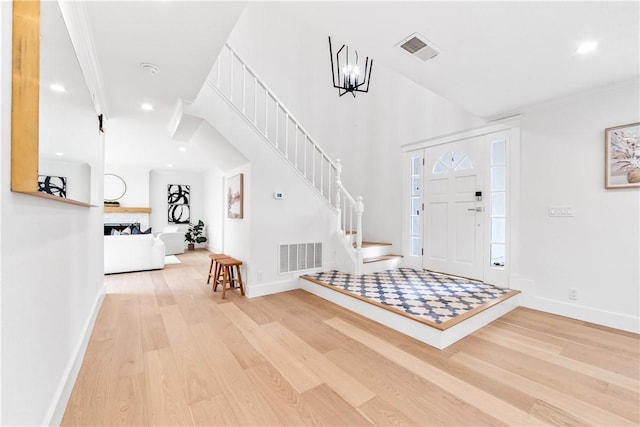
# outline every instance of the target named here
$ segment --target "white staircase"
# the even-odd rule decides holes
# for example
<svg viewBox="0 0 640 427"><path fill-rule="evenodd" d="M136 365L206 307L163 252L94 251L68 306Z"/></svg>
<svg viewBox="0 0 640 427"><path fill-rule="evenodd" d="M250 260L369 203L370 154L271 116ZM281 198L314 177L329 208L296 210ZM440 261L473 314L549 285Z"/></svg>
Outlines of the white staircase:
<svg viewBox="0 0 640 427"><path fill-rule="evenodd" d="M390 253L391 246L387 244L363 244L362 216L364 212L364 205L361 197L354 198L343 185L341 179L342 167L339 159L334 162L256 74L226 43L218 57L213 71L206 82L255 132L267 144L280 155L280 156L314 192L326 202L328 208L335 213L337 226L334 236L338 243L337 268L350 274L362 274L398 267L402 257Z"/></svg>

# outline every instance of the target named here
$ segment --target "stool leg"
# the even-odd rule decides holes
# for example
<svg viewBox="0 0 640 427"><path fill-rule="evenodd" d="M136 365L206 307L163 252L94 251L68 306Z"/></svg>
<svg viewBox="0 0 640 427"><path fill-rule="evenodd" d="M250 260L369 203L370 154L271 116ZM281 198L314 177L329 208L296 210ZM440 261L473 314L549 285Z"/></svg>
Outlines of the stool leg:
<svg viewBox="0 0 640 427"><path fill-rule="evenodd" d="M211 272L214 265L214 261L215 260L211 259L209 270L207 277L207 282L206 282L208 285L211 278Z"/></svg>
<svg viewBox="0 0 640 427"><path fill-rule="evenodd" d="M229 275L229 267L225 265L223 268L223 272L222 291L222 299L225 299L226 297L225 293L226 291L226 287Z"/></svg>
<svg viewBox="0 0 640 427"><path fill-rule="evenodd" d="M216 262L215 265L213 277L213 291L215 292L220 281L221 268L222 268L221 264L218 262Z"/></svg>
<svg viewBox="0 0 640 427"><path fill-rule="evenodd" d="M230 287L235 289L237 280L235 277L234 269L232 265L230 268Z"/></svg>
<svg viewBox="0 0 640 427"><path fill-rule="evenodd" d="M241 291L241 295L244 296L245 294L242 279L241 277L240 266L236 266L238 277L238 283Z"/></svg>

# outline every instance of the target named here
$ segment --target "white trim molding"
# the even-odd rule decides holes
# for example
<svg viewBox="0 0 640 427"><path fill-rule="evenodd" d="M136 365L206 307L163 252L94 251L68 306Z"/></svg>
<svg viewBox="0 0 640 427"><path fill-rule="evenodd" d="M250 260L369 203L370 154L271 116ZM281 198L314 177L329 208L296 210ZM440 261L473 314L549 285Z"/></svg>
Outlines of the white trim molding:
<svg viewBox="0 0 640 427"><path fill-rule="evenodd" d="M92 31L89 23L89 19L85 4L80 1L66 1L58 0L58 3L81 68L91 95L95 110L99 114L103 114L106 119L109 116L105 89L95 44Z"/></svg>
<svg viewBox="0 0 640 427"><path fill-rule="evenodd" d="M103 285L97 296L89 316L84 326L80 341L77 344L74 350L55 393L52 403L43 420L42 425L60 425L84 358L94 326L105 296Z"/></svg>
<svg viewBox="0 0 640 427"><path fill-rule="evenodd" d="M459 140L488 134L500 131L508 130L514 128L520 128L521 122L521 116L518 115L509 117L491 122L466 130L438 136L405 144L401 146L402 152L407 152L447 143Z"/></svg>
<svg viewBox="0 0 640 427"><path fill-rule="evenodd" d="M640 318L630 315L603 310L575 304L568 303L543 297L535 296L526 300L528 302L521 304L525 307L579 320L639 334L640 332Z"/></svg>

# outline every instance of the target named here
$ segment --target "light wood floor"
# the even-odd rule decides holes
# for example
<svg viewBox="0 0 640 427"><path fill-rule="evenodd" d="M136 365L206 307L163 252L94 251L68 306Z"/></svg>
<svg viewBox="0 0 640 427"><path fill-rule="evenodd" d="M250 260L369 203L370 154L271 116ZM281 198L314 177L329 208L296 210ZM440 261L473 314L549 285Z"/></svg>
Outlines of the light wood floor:
<svg viewBox="0 0 640 427"><path fill-rule="evenodd" d="M300 290L254 299L241 298L236 291L229 292L225 303L204 284L208 266L207 251L197 251L178 256L184 264L167 266L164 270L106 276L107 293L63 421L62 425L254 425L258 426L301 425L353 426L358 425L604 425L639 425L639 336L521 308L441 352Z"/></svg>

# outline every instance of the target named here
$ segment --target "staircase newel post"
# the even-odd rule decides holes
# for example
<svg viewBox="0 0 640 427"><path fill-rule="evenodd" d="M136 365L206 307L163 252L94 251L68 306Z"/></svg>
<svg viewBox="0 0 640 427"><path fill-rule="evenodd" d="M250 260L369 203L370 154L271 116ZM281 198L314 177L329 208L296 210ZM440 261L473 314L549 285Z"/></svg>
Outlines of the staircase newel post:
<svg viewBox="0 0 640 427"><path fill-rule="evenodd" d="M362 218L364 210L364 206L361 195L356 200L355 210L356 214L356 249L361 259L362 235Z"/></svg>

